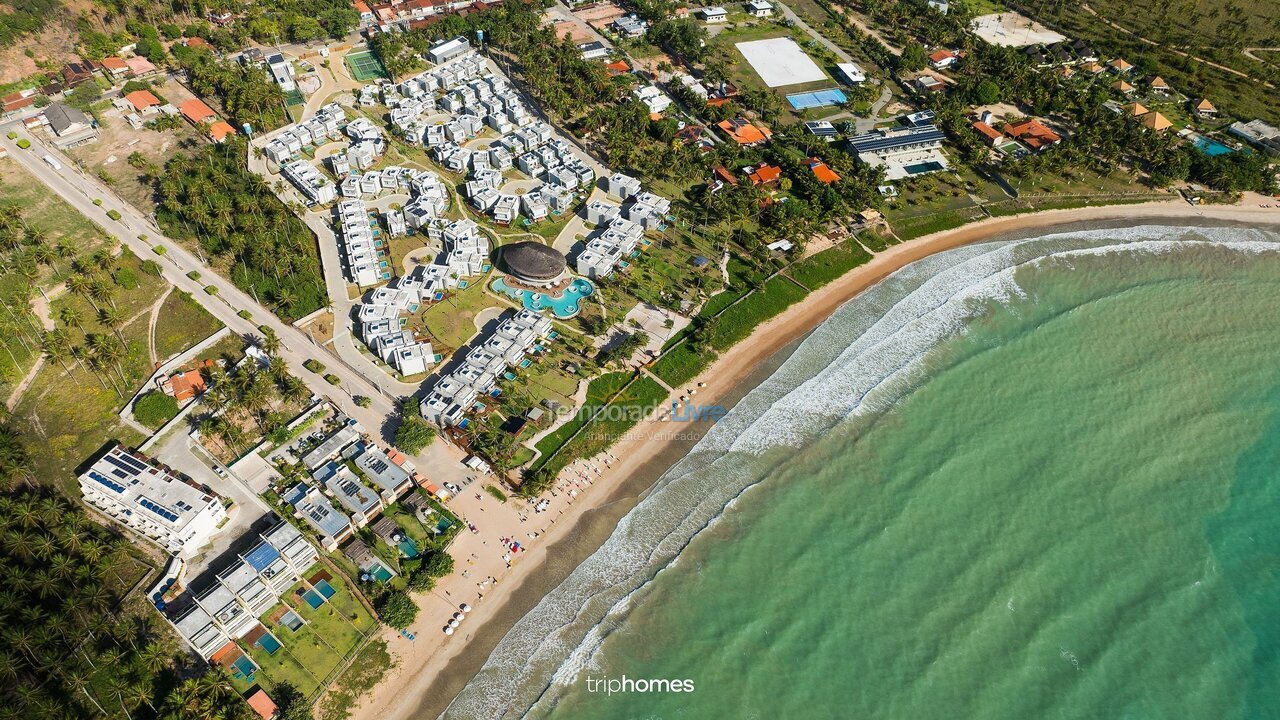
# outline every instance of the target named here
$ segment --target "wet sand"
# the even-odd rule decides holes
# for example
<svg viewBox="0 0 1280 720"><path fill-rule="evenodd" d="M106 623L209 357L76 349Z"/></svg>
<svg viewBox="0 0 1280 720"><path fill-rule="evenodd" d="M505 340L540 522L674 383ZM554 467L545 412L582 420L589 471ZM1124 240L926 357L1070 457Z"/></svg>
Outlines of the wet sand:
<svg viewBox="0 0 1280 720"><path fill-rule="evenodd" d="M395 632L386 633L399 664L352 714L358 720L396 720L437 717L478 670L506 631L607 539L617 521L629 511L656 479L694 445L707 426L688 425L674 438L669 431L670 424L653 420L642 423L609 452L616 457L571 504L566 504L527 549L519 563L508 567L474 604L464 630L450 637L429 630L411 644L397 643ZM898 269L929 255L974 242L1088 225L1246 223L1256 225L1280 223L1280 202L1250 193L1240 205L1191 206L1179 199L1138 205L1077 208L986 220L919 238L889 248L756 329L750 337L721 355L712 367L686 385L707 384L697 391L701 402L731 405L762 381L788 356L798 342L844 303ZM456 575L444 579L432 596L450 588L448 604L463 596L457 589L471 585L474 577L461 581ZM446 611L448 606L429 599L439 607L424 606L424 613ZM507 538L528 527L505 528ZM466 518L476 520L469 508L459 508ZM684 388L675 388L671 399L684 393ZM464 491L462 500L472 501Z"/></svg>

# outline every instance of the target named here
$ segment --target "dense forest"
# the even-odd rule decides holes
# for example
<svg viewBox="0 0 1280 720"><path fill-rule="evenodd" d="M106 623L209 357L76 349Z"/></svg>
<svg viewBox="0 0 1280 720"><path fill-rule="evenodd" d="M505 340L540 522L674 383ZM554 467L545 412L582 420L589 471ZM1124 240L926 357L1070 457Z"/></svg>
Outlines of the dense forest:
<svg viewBox="0 0 1280 720"><path fill-rule="evenodd" d="M243 139L204 147L193 154L179 154L167 163L164 173L157 181L158 219L166 234L198 243L199 249L224 263L232 282L288 320L298 319L324 306L327 301L315 237L259 176L249 172L245 164L246 150Z"/></svg>
<svg viewBox="0 0 1280 720"><path fill-rule="evenodd" d="M123 598L145 569L124 538L87 517L78 505L43 488L30 474L27 456L18 435L7 425L0 424L0 573L4 583L0 595L0 680L3 684L0 718L35 720L47 718L130 718L134 720L248 720L254 716L222 673L199 673L149 608L132 608Z"/></svg>

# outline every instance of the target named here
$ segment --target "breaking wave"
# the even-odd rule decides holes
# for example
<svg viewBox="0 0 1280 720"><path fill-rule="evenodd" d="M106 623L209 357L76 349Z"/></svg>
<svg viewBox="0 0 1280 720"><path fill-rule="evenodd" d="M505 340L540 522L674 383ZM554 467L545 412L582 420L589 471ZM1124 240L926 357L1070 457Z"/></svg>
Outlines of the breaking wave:
<svg viewBox="0 0 1280 720"><path fill-rule="evenodd" d="M872 416L888 408L924 379L926 354L944 340L964 332L966 323L989 306L1023 296L1016 279L1020 269L1049 261L1069 263L1072 258L1119 253L1164 253L1196 245L1214 245L1246 253L1280 250L1280 236L1260 229L1143 227L1085 231L963 246L910 264L847 303L805 339L780 369L747 395L684 458L663 475L638 505L621 520L607 541L509 630L482 668L445 711L444 718L516 718L547 713L565 690L588 667L606 638L622 622L656 576L677 561L683 548L699 533L716 523L742 494L764 478L797 447L805 445L837 423L857 416Z"/></svg>

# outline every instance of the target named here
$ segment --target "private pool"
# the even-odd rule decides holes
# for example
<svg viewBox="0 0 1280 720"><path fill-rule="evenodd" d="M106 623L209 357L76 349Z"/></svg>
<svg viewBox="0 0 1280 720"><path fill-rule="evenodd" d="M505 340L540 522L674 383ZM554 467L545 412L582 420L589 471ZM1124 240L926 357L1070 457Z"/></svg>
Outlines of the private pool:
<svg viewBox="0 0 1280 720"><path fill-rule="evenodd" d="M579 311L580 300L594 293L594 286L585 278L577 278L557 296L534 291L515 288L508 286L501 277L493 281L491 287L494 291L504 293L513 299L520 300L526 309L537 311L550 310L558 319L567 319L576 315Z"/></svg>
<svg viewBox="0 0 1280 720"><path fill-rule="evenodd" d="M1226 145L1206 136L1197 134L1192 136L1192 141L1196 148L1207 155L1212 156L1219 156L1233 152L1233 148Z"/></svg>

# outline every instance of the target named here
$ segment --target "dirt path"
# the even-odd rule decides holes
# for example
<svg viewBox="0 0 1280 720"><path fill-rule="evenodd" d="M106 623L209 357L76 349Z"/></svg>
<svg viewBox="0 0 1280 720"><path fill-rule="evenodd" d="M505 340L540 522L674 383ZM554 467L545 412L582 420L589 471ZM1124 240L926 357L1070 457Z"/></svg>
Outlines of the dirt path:
<svg viewBox="0 0 1280 720"><path fill-rule="evenodd" d="M43 293L36 296L33 301L32 306L33 312L39 320L44 330L53 330L55 326L54 320L51 315L51 302L65 291L65 285L59 285L48 293L48 299ZM6 407L10 412L15 408L45 363L45 358L41 354L21 381L17 384L6 402Z"/></svg>
<svg viewBox="0 0 1280 720"><path fill-rule="evenodd" d="M159 362L156 347L155 331L160 312L165 302L175 287L169 284L162 294L153 305L150 310L148 333L149 355L151 364L153 368L158 366Z"/></svg>

